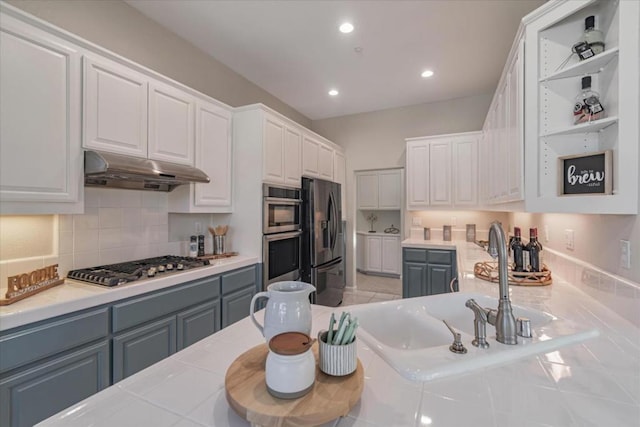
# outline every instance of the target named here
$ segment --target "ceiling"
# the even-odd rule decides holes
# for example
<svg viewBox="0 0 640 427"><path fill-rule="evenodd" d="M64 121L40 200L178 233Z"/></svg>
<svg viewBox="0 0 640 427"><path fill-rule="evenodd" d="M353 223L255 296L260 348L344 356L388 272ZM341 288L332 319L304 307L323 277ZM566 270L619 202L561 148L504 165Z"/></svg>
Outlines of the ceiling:
<svg viewBox="0 0 640 427"><path fill-rule="evenodd" d="M330 1L325 0L301 1L244 0L240 1L128 0L129 4L198 47L257 85L269 92L312 120L437 101L494 92L521 18L545 2L541 0L516 0ZM339 33L338 26L345 21L351 21L356 29L350 34ZM424 69L434 70L434 76L426 79L419 76ZM333 98L327 93L333 87L341 93Z"/></svg>

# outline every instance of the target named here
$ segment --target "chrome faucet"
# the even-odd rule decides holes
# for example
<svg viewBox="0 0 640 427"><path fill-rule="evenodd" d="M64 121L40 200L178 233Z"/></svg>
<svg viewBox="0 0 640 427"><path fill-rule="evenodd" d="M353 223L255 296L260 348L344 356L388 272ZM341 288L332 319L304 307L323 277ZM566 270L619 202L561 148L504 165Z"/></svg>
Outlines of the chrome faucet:
<svg viewBox="0 0 640 427"><path fill-rule="evenodd" d="M499 278L499 302L498 309L483 309L472 300L467 301L466 306L472 309L476 315L474 324L476 331L476 340L473 341L481 344L484 339L481 335L485 334L483 329L487 322L495 326L496 332L496 340L501 343L506 344L513 345L517 344L517 332L516 321L513 315L509 294L507 267L508 260L505 235L500 222L494 222L490 225L488 252L493 258L498 258ZM487 348L482 345L477 345L482 348Z"/></svg>

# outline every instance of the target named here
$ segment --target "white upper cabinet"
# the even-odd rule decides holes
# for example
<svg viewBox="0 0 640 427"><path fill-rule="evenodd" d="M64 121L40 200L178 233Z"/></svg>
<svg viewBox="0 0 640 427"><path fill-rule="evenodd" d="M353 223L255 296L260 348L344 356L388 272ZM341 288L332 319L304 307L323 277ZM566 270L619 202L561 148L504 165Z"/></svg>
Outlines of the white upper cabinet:
<svg viewBox="0 0 640 427"><path fill-rule="evenodd" d="M468 138L454 139L452 148L453 158L453 174L455 178L453 181L453 202L455 206L476 206L478 201L478 137L472 136Z"/></svg>
<svg viewBox="0 0 640 427"><path fill-rule="evenodd" d="M169 194L169 211L185 213L226 213L232 211L232 164L231 111L214 103L198 100L196 106L196 120L195 124L196 134L195 157L196 167L206 173L210 179L209 184L200 183L179 186Z"/></svg>
<svg viewBox="0 0 640 427"><path fill-rule="evenodd" d="M472 208L477 207L478 182L478 141L482 133L477 131L464 133L407 139L407 210L419 210L431 207L449 207Z"/></svg>
<svg viewBox="0 0 640 427"><path fill-rule="evenodd" d="M299 128L290 126L287 126L285 131L283 156L284 168L284 183L287 185L299 187L301 184L301 152L302 134Z"/></svg>
<svg viewBox="0 0 640 427"><path fill-rule="evenodd" d="M429 206L429 172L430 168L429 161L429 145L423 141L417 140L407 142L406 156L407 184L407 209L412 210L419 210Z"/></svg>
<svg viewBox="0 0 640 427"><path fill-rule="evenodd" d="M318 167L319 177L326 180L333 181L334 179L334 174L333 170L334 162L334 149L322 143L319 147Z"/></svg>
<svg viewBox="0 0 640 427"><path fill-rule="evenodd" d="M640 67L638 42L640 38L640 2L597 0L546 4L525 23L525 142L526 174L525 209L534 212L563 212L605 214L637 214L639 209L639 184L640 132L638 121L640 114ZM604 113L575 124L574 108L577 96L581 91L581 79L590 75L592 90L597 93ZM583 60L572 54L572 48L583 36L587 16L595 16L595 27L603 34L604 50ZM604 172L604 179L587 182L585 177L596 176L596 172ZM563 164L563 159L570 158L575 170ZM576 158L594 155L588 164Z"/></svg>
<svg viewBox="0 0 640 427"><path fill-rule="evenodd" d="M315 177L320 177L319 163L321 142L315 139L311 136L305 133L303 136L302 149L302 174L306 176Z"/></svg>
<svg viewBox="0 0 640 427"><path fill-rule="evenodd" d="M194 129L195 99L183 91L168 85L152 81L149 85L149 128L148 157L152 159L170 162L192 165L194 164Z"/></svg>
<svg viewBox="0 0 640 427"><path fill-rule="evenodd" d="M391 170L379 170L358 172L356 175L357 199L357 208L361 210L397 210L401 209L402 177L402 171L399 169Z"/></svg>
<svg viewBox="0 0 640 427"><path fill-rule="evenodd" d="M451 193L451 169L452 165L451 154L451 144L449 140L433 141L430 144L429 181L430 185L429 189L430 199L430 204L433 206L441 205L450 206L452 202Z"/></svg>
<svg viewBox="0 0 640 427"><path fill-rule="evenodd" d="M84 64L84 147L99 150L145 158L147 157L147 92L148 88L147 77L122 65L106 59L89 57L84 56L83 60Z"/></svg>
<svg viewBox="0 0 640 427"><path fill-rule="evenodd" d="M301 133L300 129L288 124L274 116L265 112L263 123L263 181L268 182L282 184L289 186L300 187L301 183L301 168L300 164L301 146Z"/></svg>
<svg viewBox="0 0 640 427"><path fill-rule="evenodd" d="M81 67L80 54L74 45L50 35L41 30L19 21L3 13L0 18L0 212L4 214L79 213L83 210L82 199L83 191L81 136Z"/></svg>
<svg viewBox="0 0 640 427"><path fill-rule="evenodd" d="M84 129L83 146L87 148L182 164L195 165L195 97L180 89L164 83L136 71L129 67L101 57L92 55L84 57Z"/></svg>

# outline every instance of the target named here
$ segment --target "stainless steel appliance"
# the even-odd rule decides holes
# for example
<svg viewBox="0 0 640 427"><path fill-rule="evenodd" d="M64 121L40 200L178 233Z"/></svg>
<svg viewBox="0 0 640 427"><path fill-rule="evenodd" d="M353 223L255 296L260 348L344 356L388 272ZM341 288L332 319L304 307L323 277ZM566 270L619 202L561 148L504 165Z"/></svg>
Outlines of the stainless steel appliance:
<svg viewBox="0 0 640 427"><path fill-rule="evenodd" d="M111 287L150 277L202 267L210 265L209 260L190 257L175 256L167 255L139 260L102 266L85 268L69 271L68 278L99 285Z"/></svg>
<svg viewBox="0 0 640 427"><path fill-rule="evenodd" d="M345 284L344 239L341 209L340 184L313 178L303 178L302 184L303 214L302 261L302 280L310 283L316 287L315 302L320 305L333 306L338 306L342 301Z"/></svg>
<svg viewBox="0 0 640 427"><path fill-rule="evenodd" d="M301 221L301 190L297 188L264 184L263 189L263 286L265 290L269 284L274 282L300 279L301 247L302 226Z"/></svg>
<svg viewBox="0 0 640 427"><path fill-rule="evenodd" d="M279 186L275 186L268 184L263 184L263 234L269 234L290 231L297 231L301 229L301 190L298 188Z"/></svg>
<svg viewBox="0 0 640 427"><path fill-rule="evenodd" d="M141 190L170 192L178 186L193 182L200 183L209 183L209 177L203 172L195 167L156 160L146 159L99 151L84 151L85 186L116 188Z"/></svg>

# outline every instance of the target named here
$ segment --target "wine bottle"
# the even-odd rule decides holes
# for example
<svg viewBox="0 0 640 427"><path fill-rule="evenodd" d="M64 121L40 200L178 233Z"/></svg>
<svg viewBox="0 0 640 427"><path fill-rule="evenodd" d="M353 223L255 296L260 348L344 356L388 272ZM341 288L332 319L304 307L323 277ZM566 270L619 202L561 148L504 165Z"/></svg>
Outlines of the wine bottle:
<svg viewBox="0 0 640 427"><path fill-rule="evenodd" d="M523 259L524 246L521 240L521 231L519 227L514 227L514 237L511 243L511 248L513 252L514 264L513 271L520 272L524 271L524 257Z"/></svg>
<svg viewBox="0 0 640 427"><path fill-rule="evenodd" d="M582 91L577 95L573 110L574 124L578 124L602 118L604 115L604 108L599 99L599 94L591 89L591 76L584 76L581 82Z"/></svg>
<svg viewBox="0 0 640 427"><path fill-rule="evenodd" d="M537 235L537 228L530 228L530 239L526 247L529 254L530 270L528 271L535 272L541 272L541 267L540 254L542 250L542 246L538 240Z"/></svg>
<svg viewBox="0 0 640 427"><path fill-rule="evenodd" d="M595 18L592 14L585 19L585 29L581 38L571 49L577 54L580 60L584 60L603 52L605 47L604 38L602 32L595 28Z"/></svg>

